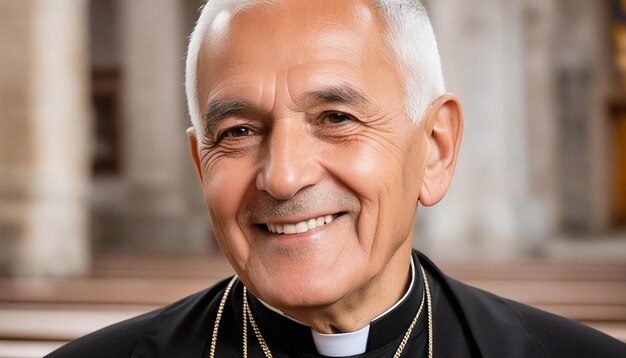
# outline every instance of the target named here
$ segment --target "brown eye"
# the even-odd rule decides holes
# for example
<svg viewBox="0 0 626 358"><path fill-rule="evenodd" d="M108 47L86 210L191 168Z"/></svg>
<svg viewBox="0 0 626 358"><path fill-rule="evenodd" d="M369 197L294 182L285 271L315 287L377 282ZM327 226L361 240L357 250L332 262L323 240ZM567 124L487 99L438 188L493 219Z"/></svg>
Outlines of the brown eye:
<svg viewBox="0 0 626 358"><path fill-rule="evenodd" d="M220 134L219 139L228 138L233 138L249 136L251 133L250 129L245 127L235 127L225 131Z"/></svg>
<svg viewBox="0 0 626 358"><path fill-rule="evenodd" d="M342 113L331 113L327 115L327 119L329 123L334 124L339 124L343 122L352 120L352 117L346 114Z"/></svg>

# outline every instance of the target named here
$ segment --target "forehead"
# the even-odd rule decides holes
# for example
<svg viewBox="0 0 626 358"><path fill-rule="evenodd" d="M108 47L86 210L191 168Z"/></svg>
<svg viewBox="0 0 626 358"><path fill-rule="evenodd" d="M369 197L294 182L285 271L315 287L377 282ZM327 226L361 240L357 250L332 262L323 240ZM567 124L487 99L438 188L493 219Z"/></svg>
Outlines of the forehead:
<svg viewBox="0 0 626 358"><path fill-rule="evenodd" d="M206 103L207 96L218 87L238 91L255 91L271 78L283 77L288 86L309 87L326 81L361 82L374 81L390 68L391 59L385 40L385 25L381 16L369 0L348 0L328 1L292 0L288 1L262 2L239 11L223 10L217 14L205 33L198 59L198 91L201 106ZM257 89L251 87L254 81L258 85Z"/></svg>

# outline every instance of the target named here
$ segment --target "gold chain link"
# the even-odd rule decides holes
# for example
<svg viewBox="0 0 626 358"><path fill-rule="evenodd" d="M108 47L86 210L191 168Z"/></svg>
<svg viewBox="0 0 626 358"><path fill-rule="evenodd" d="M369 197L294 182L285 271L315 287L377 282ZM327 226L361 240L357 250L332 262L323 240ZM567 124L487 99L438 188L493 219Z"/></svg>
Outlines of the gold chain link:
<svg viewBox="0 0 626 358"><path fill-rule="evenodd" d="M257 339L263 351L266 358L272 358L272 354L263 337L253 317L250 309L248 305L247 294L247 290L244 285L243 294L243 302L244 312L247 312L248 318ZM248 358L245 355L244 358Z"/></svg>
<svg viewBox="0 0 626 358"><path fill-rule="evenodd" d="M238 277L235 275L231 280L228 285L220 302L213 330L209 357L214 358L215 351L216 347L219 326L223 312L226 300L235 282L237 281Z"/></svg>
<svg viewBox="0 0 626 358"><path fill-rule="evenodd" d="M421 273L424 281L424 288L425 294L422 295L422 299L417 313L406 332L395 354L394 353L394 358L399 358L405 347L417 322L422 310L424 302L424 298L426 297L428 310L428 355L429 358L432 358L433 354L433 346L432 323L432 311L430 291L428 281L424 269L420 266Z"/></svg>

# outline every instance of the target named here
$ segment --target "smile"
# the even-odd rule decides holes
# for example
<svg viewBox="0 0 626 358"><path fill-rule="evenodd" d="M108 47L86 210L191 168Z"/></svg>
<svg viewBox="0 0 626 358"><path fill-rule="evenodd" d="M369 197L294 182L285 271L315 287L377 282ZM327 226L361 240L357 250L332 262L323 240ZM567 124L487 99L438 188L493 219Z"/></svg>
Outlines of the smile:
<svg viewBox="0 0 626 358"><path fill-rule="evenodd" d="M326 215L295 223L287 223L283 224L275 223L269 223L265 224L267 228L271 233L278 234L295 234L304 233L308 231L331 223L334 219L334 215Z"/></svg>

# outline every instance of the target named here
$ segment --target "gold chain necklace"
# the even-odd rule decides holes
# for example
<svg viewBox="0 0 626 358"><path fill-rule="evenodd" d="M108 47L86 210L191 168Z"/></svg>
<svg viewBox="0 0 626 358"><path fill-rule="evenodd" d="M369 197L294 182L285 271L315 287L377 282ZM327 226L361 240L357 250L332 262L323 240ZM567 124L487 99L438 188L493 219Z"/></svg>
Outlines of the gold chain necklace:
<svg viewBox="0 0 626 358"><path fill-rule="evenodd" d="M424 293L419 307L417 312L405 334L393 357L399 358L405 347L417 322L422 310L425 298L427 303L428 325L428 357L433 358L433 352L432 304L428 280L424 270L420 265L421 272L424 282ZM252 315L247 298L247 290L244 285L243 292L243 357L247 358L247 327L249 322L266 358L272 358L272 354L259 329ZM235 275L229 283L223 295L219 305L213 330L210 348L209 357L214 358L216 348L219 326L227 298L238 277Z"/></svg>

